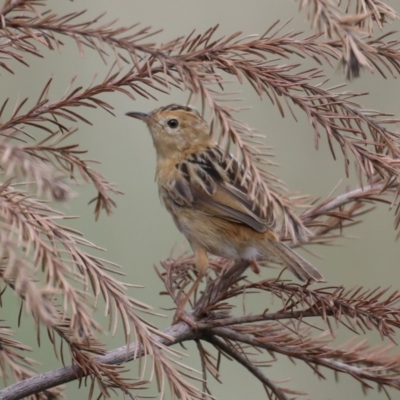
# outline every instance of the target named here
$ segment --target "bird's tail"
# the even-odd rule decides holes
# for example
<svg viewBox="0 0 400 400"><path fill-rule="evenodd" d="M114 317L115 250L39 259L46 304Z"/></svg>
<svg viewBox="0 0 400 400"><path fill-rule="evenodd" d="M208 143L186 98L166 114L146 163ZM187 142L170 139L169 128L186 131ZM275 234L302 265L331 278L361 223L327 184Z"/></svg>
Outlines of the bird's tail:
<svg viewBox="0 0 400 400"><path fill-rule="evenodd" d="M310 280L323 283L324 279L317 269L312 266L308 261L303 258L288 246L284 243L276 241L278 242L270 242L268 247L270 252L275 256L299 279L303 281Z"/></svg>

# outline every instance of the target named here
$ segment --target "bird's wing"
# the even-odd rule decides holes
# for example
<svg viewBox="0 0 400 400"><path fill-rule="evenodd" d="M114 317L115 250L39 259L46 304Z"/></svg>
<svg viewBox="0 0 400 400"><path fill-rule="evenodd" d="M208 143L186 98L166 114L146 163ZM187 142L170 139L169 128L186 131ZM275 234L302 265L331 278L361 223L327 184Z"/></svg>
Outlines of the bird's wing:
<svg viewBox="0 0 400 400"><path fill-rule="evenodd" d="M247 196L246 186L243 182L242 168L238 161L229 156L225 156L220 148L208 148L201 153L193 154L187 159L176 165L178 172L175 179L170 182L169 188L164 188L168 193L168 197L179 206L193 207L210 215L233 222L246 225L259 232L264 232L272 228L274 221L263 218L261 210L254 201Z"/></svg>

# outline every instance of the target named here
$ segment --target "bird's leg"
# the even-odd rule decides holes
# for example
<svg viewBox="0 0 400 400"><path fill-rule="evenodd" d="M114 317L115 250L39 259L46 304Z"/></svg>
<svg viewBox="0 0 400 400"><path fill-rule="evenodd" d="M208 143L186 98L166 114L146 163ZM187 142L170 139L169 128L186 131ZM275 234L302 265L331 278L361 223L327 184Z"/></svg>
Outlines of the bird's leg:
<svg viewBox="0 0 400 400"><path fill-rule="evenodd" d="M187 315L185 313L184 308L186 304L189 300L193 293L195 292L199 285L203 276L204 275L200 274L199 275L185 296L179 303L174 316L173 320L173 324L177 323L181 320L185 322L194 329L196 326L195 321Z"/></svg>
<svg viewBox="0 0 400 400"><path fill-rule="evenodd" d="M204 275L206 274L209 264L207 253L205 249L201 247L200 248L194 247L195 264L199 274L197 278L188 292L178 306L173 319L174 324L181 320L185 322L193 328L196 326L194 320L187 316L184 311L184 307L189 300L192 295L198 287Z"/></svg>

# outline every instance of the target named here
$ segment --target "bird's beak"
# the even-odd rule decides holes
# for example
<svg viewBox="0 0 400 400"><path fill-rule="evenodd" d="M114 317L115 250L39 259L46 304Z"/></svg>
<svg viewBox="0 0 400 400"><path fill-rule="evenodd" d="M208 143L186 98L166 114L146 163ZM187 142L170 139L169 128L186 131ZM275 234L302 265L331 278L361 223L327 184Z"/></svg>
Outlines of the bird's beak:
<svg viewBox="0 0 400 400"><path fill-rule="evenodd" d="M134 118L139 119L143 121L147 121L150 116L150 114L142 112L129 112L124 115L126 115Z"/></svg>

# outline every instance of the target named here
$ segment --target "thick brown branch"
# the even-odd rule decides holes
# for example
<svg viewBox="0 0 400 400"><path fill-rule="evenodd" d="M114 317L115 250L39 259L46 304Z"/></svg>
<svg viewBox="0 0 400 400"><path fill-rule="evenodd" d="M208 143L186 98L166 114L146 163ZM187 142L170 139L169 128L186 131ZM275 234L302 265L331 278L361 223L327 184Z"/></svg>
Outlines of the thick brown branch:
<svg viewBox="0 0 400 400"><path fill-rule="evenodd" d="M28 379L10 386L0 391L0 400L18 400L30 395L41 392L47 389L82 378L86 375L82 369L76 366L69 366L37 375ZM138 358L144 355L143 348L139 347L134 343L129 346L129 350L124 346L108 352L103 356L98 357L96 361L104 365L120 365ZM195 334L185 323L180 323L170 327L163 331L165 337L153 336L153 339L164 346L170 346L180 342L195 339Z"/></svg>

